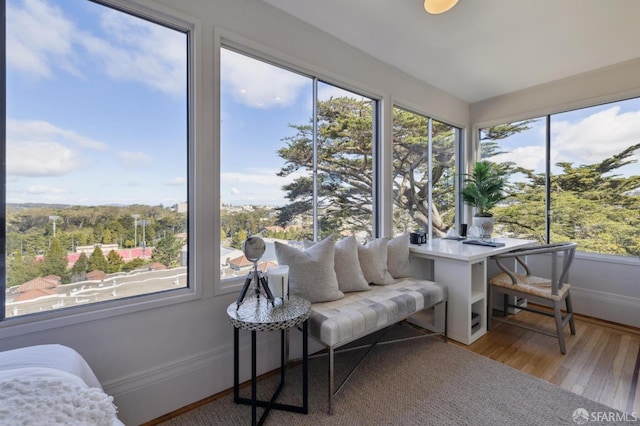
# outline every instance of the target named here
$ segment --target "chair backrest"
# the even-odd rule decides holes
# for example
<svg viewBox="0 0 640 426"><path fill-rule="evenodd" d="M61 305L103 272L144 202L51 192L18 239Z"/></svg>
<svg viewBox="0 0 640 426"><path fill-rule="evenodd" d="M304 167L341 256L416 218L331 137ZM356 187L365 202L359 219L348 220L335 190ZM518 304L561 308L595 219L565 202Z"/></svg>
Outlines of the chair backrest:
<svg viewBox="0 0 640 426"><path fill-rule="evenodd" d="M522 257L534 255L545 255L550 254L552 257L551 278L552 286L552 294L557 296L559 288L561 289L567 278L568 273L573 260L577 244L573 242L544 244L528 248L519 249L509 252L492 256L498 267L510 276L514 285L517 284L517 278L515 272L506 267L502 261L503 259L514 258L525 270L527 275L531 275L530 268ZM559 275L557 271L558 254L562 254L562 264Z"/></svg>

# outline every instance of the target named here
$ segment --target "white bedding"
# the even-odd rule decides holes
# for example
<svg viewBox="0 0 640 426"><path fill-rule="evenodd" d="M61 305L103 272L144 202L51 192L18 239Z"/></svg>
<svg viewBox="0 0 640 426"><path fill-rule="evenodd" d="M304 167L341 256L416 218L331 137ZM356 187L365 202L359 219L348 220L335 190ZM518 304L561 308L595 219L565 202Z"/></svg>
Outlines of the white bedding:
<svg viewBox="0 0 640 426"><path fill-rule="evenodd" d="M0 425L54 425L59 424L85 426L102 426L123 425L116 417L117 410L111 396L105 394L97 378L82 356L73 349L60 345L40 345L0 352Z"/></svg>

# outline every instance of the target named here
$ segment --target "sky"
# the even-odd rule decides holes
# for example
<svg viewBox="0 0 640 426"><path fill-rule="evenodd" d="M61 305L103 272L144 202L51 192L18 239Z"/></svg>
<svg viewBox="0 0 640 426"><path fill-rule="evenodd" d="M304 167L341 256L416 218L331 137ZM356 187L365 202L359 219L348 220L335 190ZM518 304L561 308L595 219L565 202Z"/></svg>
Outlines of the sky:
<svg viewBox="0 0 640 426"><path fill-rule="evenodd" d="M586 164L595 164L620 152L632 145L640 143L640 99L632 99L551 115L551 173L561 173L561 169L554 164L561 162L570 162L575 167ZM508 152L491 158L497 162L513 162L518 166L533 170L537 173L544 173L545 161L546 117L538 117L529 130L506 139L499 142L500 149ZM640 175L640 165L634 163L618 169L616 173L625 176ZM636 152L631 158L637 162L640 158L640 152Z"/></svg>
<svg viewBox="0 0 640 426"><path fill-rule="evenodd" d="M87 1L7 0L7 201L92 205L137 203L168 206L187 200L186 37L183 33L130 16ZM286 203L282 187L306 171L283 178L276 175L284 163L276 151L285 145L282 138L296 134L291 124L308 124L312 113L312 78L224 49L221 54L221 203L235 205L282 205ZM577 165L600 161L640 141L640 99L554 115L552 121L552 162L569 161ZM501 141L501 149L509 151L496 161L512 161L521 166L541 172L544 167L544 119L539 119L528 132ZM321 100L334 96L360 96L320 82L317 92ZM638 165L626 167L625 174L640 174Z"/></svg>
<svg viewBox="0 0 640 426"><path fill-rule="evenodd" d="M86 1L7 0L7 203L31 202L87 205L128 204L172 205L187 200L186 34Z"/></svg>
<svg viewBox="0 0 640 426"><path fill-rule="evenodd" d="M287 202L282 186L291 182L296 178L310 173L303 171L284 177L277 176L278 171L286 164L276 151L285 146L283 138L295 135L297 131L289 125L306 125L311 123L314 79L223 48L221 54L221 196L223 204L281 206ZM367 99L362 96L323 82L318 82L318 100L327 100L334 97L348 96L360 100Z"/></svg>

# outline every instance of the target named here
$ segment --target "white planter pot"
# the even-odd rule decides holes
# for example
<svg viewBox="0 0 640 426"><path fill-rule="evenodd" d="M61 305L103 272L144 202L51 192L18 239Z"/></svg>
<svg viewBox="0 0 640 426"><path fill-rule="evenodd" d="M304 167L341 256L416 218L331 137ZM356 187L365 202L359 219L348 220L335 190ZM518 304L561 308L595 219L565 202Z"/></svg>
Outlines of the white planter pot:
<svg viewBox="0 0 640 426"><path fill-rule="evenodd" d="M473 226L478 226L483 229L482 240L487 240L491 239L494 227L495 220L494 217L478 217L474 216L472 219Z"/></svg>

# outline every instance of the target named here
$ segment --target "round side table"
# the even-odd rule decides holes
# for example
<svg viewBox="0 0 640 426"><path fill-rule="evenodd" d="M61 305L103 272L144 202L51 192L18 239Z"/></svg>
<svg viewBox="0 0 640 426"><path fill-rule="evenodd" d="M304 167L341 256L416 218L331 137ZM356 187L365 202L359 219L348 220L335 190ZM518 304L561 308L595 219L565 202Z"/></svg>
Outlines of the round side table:
<svg viewBox="0 0 640 426"><path fill-rule="evenodd" d="M228 318L234 329L234 402L252 406L252 425L262 424L271 409L295 412L308 414L308 319L311 307L310 302L302 297L290 296L288 300L277 299L274 306L264 297L253 297L246 299L240 306L235 302L229 305L227 309ZM257 399L256 373L256 331L277 331L281 331L281 374L280 383L269 402ZM303 370L303 405L297 406L277 403L276 400L284 384L286 366L288 355L288 330L302 324L303 340L303 354L302 358ZM251 331L251 365L252 371L250 399L240 397L239 390L239 329ZM261 417L256 424L256 414L257 406L266 407Z"/></svg>

